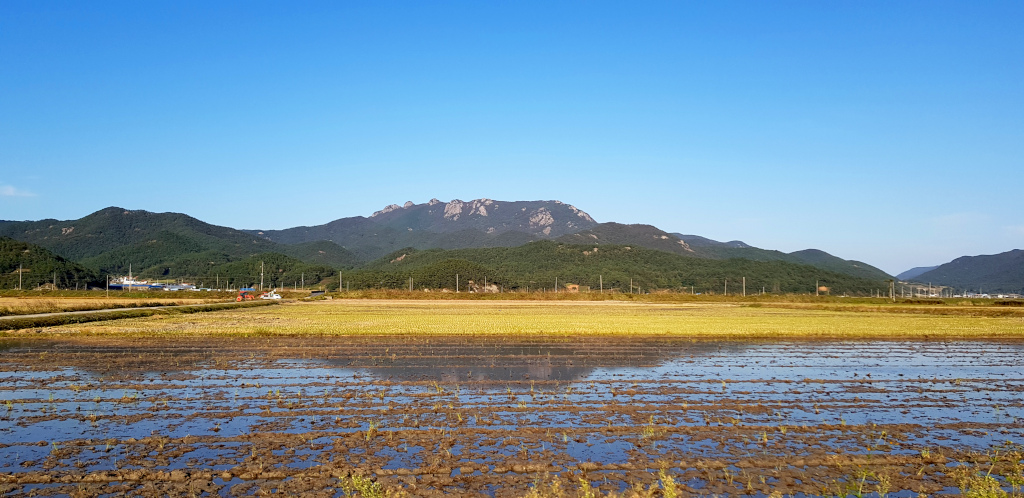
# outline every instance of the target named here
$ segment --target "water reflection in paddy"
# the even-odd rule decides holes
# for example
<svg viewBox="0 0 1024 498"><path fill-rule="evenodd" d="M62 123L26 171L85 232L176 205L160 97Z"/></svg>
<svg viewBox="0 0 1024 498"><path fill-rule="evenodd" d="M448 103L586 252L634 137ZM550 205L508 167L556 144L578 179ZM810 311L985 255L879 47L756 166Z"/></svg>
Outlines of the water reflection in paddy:
<svg viewBox="0 0 1024 498"><path fill-rule="evenodd" d="M584 339L513 340L437 338L404 341L396 338L356 339L276 340L272 343L193 342L81 347L73 344L19 344L0 350L3 360L0 377L0 472L14 474L42 470L74 474L110 469L204 469L242 473L264 448L271 467L308 470L330 464L370 470L477 467L476 475L539 458L557 471L584 462L647 468L655 461L685 461L701 458L733 461L772 454L786 459L835 450L910 455L927 448L986 448L1023 439L1024 342L765 342ZM493 484L482 479L466 489L484 489Z"/></svg>

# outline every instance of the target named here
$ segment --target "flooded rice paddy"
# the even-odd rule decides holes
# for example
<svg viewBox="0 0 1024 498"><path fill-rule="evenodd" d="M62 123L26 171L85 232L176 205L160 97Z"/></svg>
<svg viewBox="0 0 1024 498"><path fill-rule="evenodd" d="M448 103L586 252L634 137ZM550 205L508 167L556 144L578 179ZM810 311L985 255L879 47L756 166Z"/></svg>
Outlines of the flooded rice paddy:
<svg viewBox="0 0 1024 498"><path fill-rule="evenodd" d="M546 338L542 339L406 338L211 338L144 340L132 345L114 338L0 343L0 492L15 495L155 494L225 496L277 493L343 496L355 475L370 477L384 488L422 495L446 493L516 496L549 482L564 482L563 492L586 484L605 492L619 492L634 486L658 486L659 470L672 477L685 494L766 496L770 494L912 496L959 491L956 467L976 465L1007 491L1014 490L1024 433L1024 341L823 341L755 342L676 339Z"/></svg>

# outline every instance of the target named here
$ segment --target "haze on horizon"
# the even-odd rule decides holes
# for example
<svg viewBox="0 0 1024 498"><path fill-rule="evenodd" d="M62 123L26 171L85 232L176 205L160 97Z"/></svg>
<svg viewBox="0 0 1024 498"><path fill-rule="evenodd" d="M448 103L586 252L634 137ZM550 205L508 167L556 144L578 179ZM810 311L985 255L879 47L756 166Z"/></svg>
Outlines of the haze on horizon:
<svg viewBox="0 0 1024 498"><path fill-rule="evenodd" d="M675 2L455 2L435 3L99 2L0 2L0 220L76 219L107 206L185 213L210 223L238 228L278 229L373 213L388 204L437 199L558 200L577 206L601 222L648 223L663 229L788 251L814 247L897 274L911 267L937 265L958 257L1024 248L1024 29L1024 4L1017 2L716 2L704 5Z"/></svg>

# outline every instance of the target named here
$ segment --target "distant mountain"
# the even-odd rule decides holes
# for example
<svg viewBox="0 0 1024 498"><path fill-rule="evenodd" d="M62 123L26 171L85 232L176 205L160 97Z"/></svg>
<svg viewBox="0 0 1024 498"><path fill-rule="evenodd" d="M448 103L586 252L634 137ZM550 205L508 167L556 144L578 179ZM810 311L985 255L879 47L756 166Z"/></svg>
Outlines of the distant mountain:
<svg viewBox="0 0 1024 498"><path fill-rule="evenodd" d="M893 278L880 269L859 261L842 259L821 250L809 249L787 253L776 250L768 250L750 246L745 247L709 246L694 248L703 257L719 259L731 259L735 258L748 259L756 261L782 261L813 266L823 269L874 280L884 280Z"/></svg>
<svg viewBox="0 0 1024 498"><path fill-rule="evenodd" d="M687 243L691 247L695 248L700 247L719 247L742 248L753 247L741 241L735 240L727 242L721 242L696 235L690 235L678 233L672 233L672 235Z"/></svg>
<svg viewBox="0 0 1024 498"><path fill-rule="evenodd" d="M896 276L898 280L903 281L907 281L913 279L918 276L924 273L932 270L939 267L937 266L931 266L929 267L916 267L901 273Z"/></svg>
<svg viewBox="0 0 1024 498"><path fill-rule="evenodd" d="M753 247L740 241L720 242L702 237L690 235L683 235L684 239L673 233L668 233L649 225L627 225L615 223L602 223L590 229L557 238L559 242L578 244L607 244L634 245L698 258L717 259L729 259L738 258L756 261L782 261L815 267L834 272L846 274L873 280L884 280L892 278L883 271L865 263L840 258L823 251L811 249L790 253Z"/></svg>
<svg viewBox="0 0 1024 498"><path fill-rule="evenodd" d="M574 244L612 244L628 246L633 245L684 255L695 255L694 250L685 242L675 236L650 225L634 224L629 225L611 222L600 224L592 228L573 234L565 235L556 239L560 242Z"/></svg>
<svg viewBox="0 0 1024 498"><path fill-rule="evenodd" d="M56 281L59 288L73 288L79 284L84 289L90 285L101 285L102 279L93 271L59 256L37 245L19 241L6 237L0 237L0 288L13 289L19 285L19 276L22 289L33 289Z"/></svg>
<svg viewBox="0 0 1024 498"><path fill-rule="evenodd" d="M269 241L292 244L324 240L331 241L364 259L375 259L403 247L428 248L506 247L520 245L533 240L558 237L598 225L588 214L571 205L557 201L500 201L481 199L465 202L457 199L446 203L432 198L428 203L418 204L407 202L402 206L392 204L374 213L369 217L352 217L339 219L322 225L297 227L281 230L245 230L245 232Z"/></svg>
<svg viewBox="0 0 1024 498"><path fill-rule="evenodd" d="M730 294L740 294L745 277L747 294L752 294L764 288L769 292L813 292L815 280L829 287L833 295L843 293L867 295L880 287L880 282L784 261L716 260L692 257L635 245L580 245L549 241L538 241L515 247L445 250L419 250L407 248L385 256L347 274L346 279L353 288L402 288L412 277L415 288L455 290L457 273L463 290L470 279L478 286L485 280L506 290L552 288L556 285L575 284L599 288L628 290L631 283L646 291L680 290L719 294L725 291L726 279Z"/></svg>
<svg viewBox="0 0 1024 498"><path fill-rule="evenodd" d="M999 292L1024 294L1024 250L1016 249L1010 251L993 255L964 256L920 274L912 279L917 282L928 282L939 285L950 286L959 291L983 292L988 293Z"/></svg>
<svg viewBox="0 0 1024 498"><path fill-rule="evenodd" d="M521 232L537 237L554 237L579 231L596 225L595 221L586 213L573 206L557 201L496 201L488 199L479 199L467 202L455 199L445 204L435 198L424 204L414 204L410 201L401 206L393 204L371 215L370 219L379 225L402 229L421 230L442 233L450 233L469 229L483 231L489 234L498 234L508 232Z"/></svg>
<svg viewBox="0 0 1024 498"><path fill-rule="evenodd" d="M41 246L64 258L80 262L84 266L107 273L127 273L130 264L136 274L151 277L195 276L217 273L217 266L263 253L279 253L299 258L311 264L326 264L332 266L351 266L357 261L356 257L344 249L333 244L320 242L312 245L283 245L231 228L212 225L180 213L159 213L110 207L76 220L0 221L0 235Z"/></svg>

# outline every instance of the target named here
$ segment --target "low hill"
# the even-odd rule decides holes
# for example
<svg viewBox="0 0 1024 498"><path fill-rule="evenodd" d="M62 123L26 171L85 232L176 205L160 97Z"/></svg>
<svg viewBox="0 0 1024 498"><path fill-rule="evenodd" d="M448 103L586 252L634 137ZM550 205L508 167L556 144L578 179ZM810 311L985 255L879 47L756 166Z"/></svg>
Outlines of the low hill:
<svg viewBox="0 0 1024 498"><path fill-rule="evenodd" d="M21 288L30 289L55 282L59 288L74 288L79 284L83 289L90 285L100 286L104 281L93 271L59 256L37 245L19 241L6 237L0 237L0 288L7 289L18 288L20 274Z"/></svg>
<svg viewBox="0 0 1024 498"><path fill-rule="evenodd" d="M557 238L559 242L578 244L602 244L635 245L693 257L713 259L731 259L738 258L759 261L782 261L810 266L872 280L883 280L892 278L882 270L858 261L845 260L823 251L811 249L790 253L753 247L739 241L723 243L701 237L684 235L688 240L681 239L678 234L668 233L650 225L627 225L615 223L602 223L590 229Z"/></svg>
<svg viewBox="0 0 1024 498"><path fill-rule="evenodd" d="M1017 249L993 255L964 256L913 277L914 281L953 287L957 291L965 291L990 293L999 292L1024 294L1024 250Z"/></svg>
<svg viewBox="0 0 1024 498"><path fill-rule="evenodd" d="M740 293L744 276L748 293L760 292L762 287L770 292L813 292L815 280L830 288L833 294L869 294L886 285L881 281L854 277L809 266L780 261L722 260L702 259L634 246L608 245L602 246L566 244L552 241L537 241L517 247L449 250L418 250L410 248L396 252L349 273L345 278L353 288L404 288L411 277L416 288L455 290L456 277L479 284L485 280L504 289L553 289L557 278L559 285L572 283L597 288L629 290L630 283L648 291L671 290L722 293L728 279L730 293Z"/></svg>

